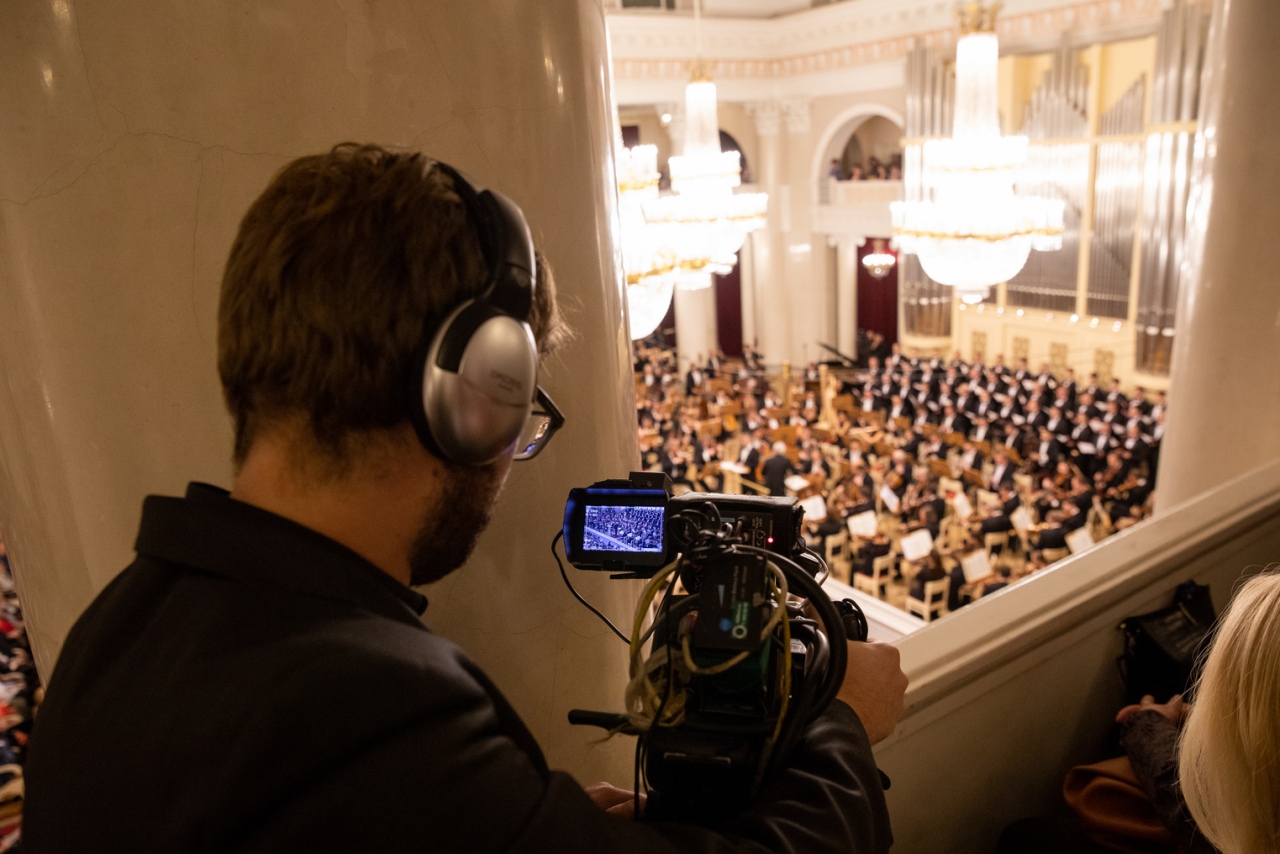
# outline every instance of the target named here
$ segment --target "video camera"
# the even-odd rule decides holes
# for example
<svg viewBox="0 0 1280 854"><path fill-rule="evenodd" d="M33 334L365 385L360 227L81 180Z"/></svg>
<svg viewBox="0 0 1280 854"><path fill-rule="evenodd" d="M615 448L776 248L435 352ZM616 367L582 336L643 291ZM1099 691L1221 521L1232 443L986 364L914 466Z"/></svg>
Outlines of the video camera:
<svg viewBox="0 0 1280 854"><path fill-rule="evenodd" d="M565 509L563 532L567 560L578 569L614 572L613 578L647 579L630 630L630 674L624 715L573 710L568 719L638 736L637 767L650 791L648 819L713 821L744 808L765 781L782 768L795 740L833 699L843 680L848 657L843 639L866 640L866 619L853 601L831 602L814 577L826 569L821 558L806 548L802 535L803 510L794 498L691 493L673 497L670 480L664 474L634 473L626 480L609 480L571 491Z"/></svg>
<svg viewBox="0 0 1280 854"><path fill-rule="evenodd" d="M692 493L673 497L670 479L663 473L635 472L626 480L608 480L571 491L565 508L564 535L566 557L577 569L611 571L627 578L648 578L678 556L676 532L670 530L673 518L682 518L682 511L708 503L714 504L721 523L734 527L745 544L794 559L803 556L806 550L802 536L803 509L794 498Z"/></svg>

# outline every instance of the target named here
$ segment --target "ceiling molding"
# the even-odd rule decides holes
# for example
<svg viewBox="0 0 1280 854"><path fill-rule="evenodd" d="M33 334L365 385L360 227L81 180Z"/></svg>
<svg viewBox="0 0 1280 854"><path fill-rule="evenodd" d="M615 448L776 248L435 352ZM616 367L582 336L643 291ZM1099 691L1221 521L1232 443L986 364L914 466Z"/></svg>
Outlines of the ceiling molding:
<svg viewBox="0 0 1280 854"><path fill-rule="evenodd" d="M745 97L779 97L801 94L829 94L834 81L838 91L861 91L870 88L845 72L902 63L913 39L921 38L928 47L944 47L954 43L956 28L953 0L862 0L822 6L774 19L703 19L701 53L726 98L732 89L741 88ZM622 103L686 84L696 47L693 23L689 15L615 12L607 16L616 81ZM1008 0L997 25L1003 51L1016 52L1038 44L1056 44L1064 32L1085 32L1095 41L1154 33L1162 8L1162 0ZM756 84L749 87L733 87L735 81ZM878 82L886 80L882 70Z"/></svg>

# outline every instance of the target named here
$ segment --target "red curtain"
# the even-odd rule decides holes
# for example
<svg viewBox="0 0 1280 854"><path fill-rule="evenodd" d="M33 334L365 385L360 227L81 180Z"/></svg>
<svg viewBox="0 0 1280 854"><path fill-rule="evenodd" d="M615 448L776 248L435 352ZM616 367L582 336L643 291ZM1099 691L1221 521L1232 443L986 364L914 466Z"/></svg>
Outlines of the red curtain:
<svg viewBox="0 0 1280 854"><path fill-rule="evenodd" d="M741 284L740 265L735 265L731 272L726 275L713 277L714 284L719 347L727 357L741 357L743 340L741 296Z"/></svg>
<svg viewBox="0 0 1280 854"><path fill-rule="evenodd" d="M898 270L896 264L884 279L876 279L868 272L862 263L863 258L874 250L875 244L873 239L868 239L864 245L858 249L857 264L857 325L861 328L884 335L886 348L898 340ZM883 241L888 244L888 237Z"/></svg>

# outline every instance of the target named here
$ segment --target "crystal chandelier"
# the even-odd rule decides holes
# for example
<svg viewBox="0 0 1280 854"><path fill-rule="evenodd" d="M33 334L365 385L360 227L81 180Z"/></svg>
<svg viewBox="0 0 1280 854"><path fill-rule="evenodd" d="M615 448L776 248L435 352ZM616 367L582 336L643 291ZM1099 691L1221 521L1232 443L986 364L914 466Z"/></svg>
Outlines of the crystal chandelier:
<svg viewBox="0 0 1280 854"><path fill-rule="evenodd" d="M630 335L633 341L645 338L653 332L665 316L672 300L678 266L678 258L672 249L663 242L666 230L646 224L643 212L644 204L658 197L657 147L650 144L626 149L619 143L616 150L616 165L619 194L620 240L623 268L626 277L629 312Z"/></svg>
<svg viewBox="0 0 1280 854"><path fill-rule="evenodd" d="M669 158L672 194L646 201L642 208L647 222L664 230L663 242L674 250L678 260L674 274L681 289L710 288L712 274L726 274L737 264L737 254L749 233L763 226L767 203L767 194L733 192L740 185L741 163L738 151L723 152L720 147L716 88L699 57L695 63L691 81L686 88L683 154ZM695 28L698 55L701 51L700 2L695 2Z"/></svg>
<svg viewBox="0 0 1280 854"><path fill-rule="evenodd" d="M878 279L884 279L896 264L896 256L886 250L884 238L873 238L872 251L863 257L862 264L872 277Z"/></svg>
<svg viewBox="0 0 1280 854"><path fill-rule="evenodd" d="M895 245L901 252L917 255L924 272L937 283L955 287L964 303L980 303L992 285L1009 280L1023 268L1032 250L1050 251L1062 248L1063 202L1015 194L1015 185L1028 161L1028 139L1024 136L1004 137L1000 134L997 100L998 41L994 31L997 6L988 9L972 2L960 10L961 36L956 47L956 85L953 137L926 141L923 148L922 182L925 199L891 203Z"/></svg>

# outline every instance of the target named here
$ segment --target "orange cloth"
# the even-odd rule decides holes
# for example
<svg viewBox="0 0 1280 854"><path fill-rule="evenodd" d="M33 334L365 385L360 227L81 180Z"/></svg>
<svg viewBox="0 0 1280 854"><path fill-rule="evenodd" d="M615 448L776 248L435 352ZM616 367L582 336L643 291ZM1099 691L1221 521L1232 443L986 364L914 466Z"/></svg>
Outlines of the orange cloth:
<svg viewBox="0 0 1280 854"><path fill-rule="evenodd" d="M1087 836L1100 845L1128 854L1177 854L1176 841L1161 822L1145 792L1139 784L1127 755L1088 765L1071 768L1063 782L1064 799L1079 821Z"/></svg>

